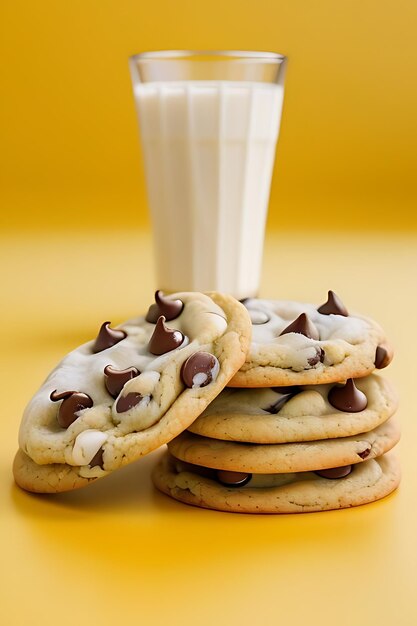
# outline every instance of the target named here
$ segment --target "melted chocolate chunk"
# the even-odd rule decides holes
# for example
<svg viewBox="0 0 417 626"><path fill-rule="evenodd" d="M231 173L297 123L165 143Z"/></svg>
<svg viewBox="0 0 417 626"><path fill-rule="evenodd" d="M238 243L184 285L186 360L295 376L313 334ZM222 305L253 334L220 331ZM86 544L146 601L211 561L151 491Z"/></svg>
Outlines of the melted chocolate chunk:
<svg viewBox="0 0 417 626"><path fill-rule="evenodd" d="M262 410L266 411L271 414L277 414L290 398L292 397L290 393L287 395L281 396L277 401L268 407Z"/></svg>
<svg viewBox="0 0 417 626"><path fill-rule="evenodd" d="M358 454L359 457L363 459L367 458L369 455L371 451L371 448L366 448L365 450L359 453Z"/></svg>
<svg viewBox="0 0 417 626"><path fill-rule="evenodd" d="M290 333L296 333L301 334L311 339L319 340L319 331L313 323L305 313L302 313L298 318L283 330L280 334L280 336Z"/></svg>
<svg viewBox="0 0 417 626"><path fill-rule="evenodd" d="M172 330L165 325L165 316L160 316L157 322L152 336L149 342L148 347L149 352L155 355L161 355L175 349L181 345L184 339L184 335L178 330Z"/></svg>
<svg viewBox="0 0 417 626"><path fill-rule="evenodd" d="M167 322L176 318L181 314L185 304L180 299L172 300L163 296L163 292L159 290L155 292L155 299L156 303L150 306L145 319L151 323L156 323L160 316L164 316Z"/></svg>
<svg viewBox="0 0 417 626"><path fill-rule="evenodd" d="M107 365L104 370L104 381L106 389L113 398L117 398L124 386L128 381L136 377L140 374L139 370L135 367L130 367L126 369L120 370L115 369L111 365Z"/></svg>
<svg viewBox="0 0 417 626"><path fill-rule="evenodd" d="M252 474L248 473L222 470L217 470L217 479L222 485L230 487L241 487L247 484L252 478Z"/></svg>
<svg viewBox="0 0 417 626"><path fill-rule="evenodd" d="M263 409L271 414L277 414L286 403L289 400L302 390L298 387L295 386L291 387L278 387L270 388L275 392L283 395L274 403L270 406Z"/></svg>
<svg viewBox="0 0 417 626"><path fill-rule="evenodd" d="M329 479L338 479L348 476L352 471L352 465L343 466L339 467L320 470L314 471L318 476Z"/></svg>
<svg viewBox="0 0 417 626"><path fill-rule="evenodd" d="M378 369L382 369L388 366L391 361L391 355L388 351L383 345L379 345L376 350L375 359L375 367Z"/></svg>
<svg viewBox="0 0 417 626"><path fill-rule="evenodd" d="M50 395L51 401L56 402L60 400L63 400L58 410L57 419L59 425L63 428L67 428L79 417L76 413L82 410L93 406L93 401L90 396L84 393L76 391L66 391L58 394L55 389Z"/></svg>
<svg viewBox="0 0 417 626"><path fill-rule="evenodd" d="M308 364L312 367L313 367L319 363L319 362L323 363L324 362L325 354L325 350L319 347L316 350L316 355L307 359Z"/></svg>
<svg viewBox="0 0 417 626"><path fill-rule="evenodd" d="M204 387L210 383L211 383L217 372L219 367L217 358L213 355L207 352L197 352L192 355L183 363L180 374L182 380L186 387L190 388L197 387Z"/></svg>
<svg viewBox="0 0 417 626"><path fill-rule="evenodd" d="M91 460L88 467L92 468L98 466L102 469L103 469L103 455L104 449L100 448Z"/></svg>
<svg viewBox="0 0 417 626"><path fill-rule="evenodd" d="M101 327L98 335L92 348L92 353L97 353L107 349L117 344L127 336L126 332L122 330L110 328L110 323L112 323L108 321L103 323Z"/></svg>
<svg viewBox="0 0 417 626"><path fill-rule="evenodd" d="M341 386L337 385L331 388L328 394L328 400L331 405L339 411L355 413L362 411L366 408L368 403L366 395L356 387L353 379L348 379L345 385Z"/></svg>
<svg viewBox="0 0 417 626"><path fill-rule="evenodd" d="M125 396L121 396L118 400L116 404L116 409L117 413L123 413L129 410L135 406L139 404L143 397L140 393L134 392L130 392Z"/></svg>
<svg viewBox="0 0 417 626"><path fill-rule="evenodd" d="M335 315L339 315L347 317L349 314L346 308L343 303L340 299L333 291L329 290L328 293L328 298L326 302L317 309L319 313L326 315L334 314Z"/></svg>

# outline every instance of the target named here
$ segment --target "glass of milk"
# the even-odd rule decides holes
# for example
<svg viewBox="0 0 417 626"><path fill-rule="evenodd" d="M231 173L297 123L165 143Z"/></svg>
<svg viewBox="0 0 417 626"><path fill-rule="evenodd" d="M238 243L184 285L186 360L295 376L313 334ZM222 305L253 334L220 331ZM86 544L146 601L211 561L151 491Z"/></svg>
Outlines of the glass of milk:
<svg viewBox="0 0 417 626"><path fill-rule="evenodd" d="M286 58L280 54L261 52L209 51L162 51L139 54L130 58L130 68L139 122L149 200L153 227L158 287L166 292L181 291L220 291L229 293L238 298L252 297L258 294L268 200L282 109Z"/></svg>

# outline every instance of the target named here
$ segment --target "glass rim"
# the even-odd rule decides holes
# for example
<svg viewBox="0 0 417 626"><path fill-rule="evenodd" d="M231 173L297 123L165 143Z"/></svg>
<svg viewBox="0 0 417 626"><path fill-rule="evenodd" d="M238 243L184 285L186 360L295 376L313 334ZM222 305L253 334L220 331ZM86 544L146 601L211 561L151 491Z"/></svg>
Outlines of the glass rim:
<svg viewBox="0 0 417 626"><path fill-rule="evenodd" d="M264 51L217 50L161 50L157 51L147 51L132 55L128 58L132 61L137 61L142 62L158 60L169 61L174 61L186 59L191 59L194 57L204 57L211 58L216 61L216 57L226 57L226 59L217 59L236 63L240 62L244 62L249 60L261 63L282 63L287 60L286 56L279 53Z"/></svg>

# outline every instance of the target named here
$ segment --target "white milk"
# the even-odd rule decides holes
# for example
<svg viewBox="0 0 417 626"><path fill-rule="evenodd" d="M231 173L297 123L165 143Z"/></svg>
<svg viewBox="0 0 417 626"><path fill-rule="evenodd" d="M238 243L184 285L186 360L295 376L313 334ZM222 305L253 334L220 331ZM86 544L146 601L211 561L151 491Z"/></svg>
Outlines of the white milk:
<svg viewBox="0 0 417 626"><path fill-rule="evenodd" d="M134 88L139 116L148 192L153 223L156 254L158 287L165 291L196 290L203 291L216 290L230 293L239 298L254 296L258 293L265 224L276 143L278 136L283 96L283 87L269 83L214 81L189 81L185 82L155 82L140 84Z"/></svg>

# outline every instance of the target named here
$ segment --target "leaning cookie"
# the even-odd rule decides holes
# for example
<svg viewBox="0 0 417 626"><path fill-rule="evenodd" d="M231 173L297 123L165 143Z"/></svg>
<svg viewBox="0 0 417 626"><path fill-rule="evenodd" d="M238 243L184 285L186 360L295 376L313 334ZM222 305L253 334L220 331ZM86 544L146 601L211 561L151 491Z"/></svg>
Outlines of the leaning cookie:
<svg viewBox="0 0 417 626"><path fill-rule="evenodd" d="M238 388L226 388L187 429L193 433L217 439L267 444L308 441L350 436L369 431L390 418L396 410L398 405L397 395L391 384L381 376L372 374L366 377L339 384L244 389Z"/></svg>
<svg viewBox="0 0 417 626"><path fill-rule="evenodd" d="M182 433L168 444L169 452L177 459L196 465L230 471L260 474L278 474L318 470L360 463L380 456L394 447L400 439L400 430L394 419L390 419L372 431L351 437L313 441L304 443L262 444L248 444L216 440L186 432Z"/></svg>
<svg viewBox="0 0 417 626"><path fill-rule="evenodd" d="M380 326L372 320L365 317L349 313L336 295L330 291L327 302L320 306L289 301L275 301L256 299L246 299L244 303L248 310L252 320L253 328L251 348L245 363L228 385L236 387L263 387L289 385L321 384L365 376L373 371L387 366L392 358L392 351Z"/></svg>
<svg viewBox="0 0 417 626"><path fill-rule="evenodd" d="M87 478L80 475L79 468L66 464L54 464L38 465L26 454L20 448L15 456L13 464L13 473L18 484L22 488L28 491L39 493L54 493L74 490L83 487L97 479L94 477Z"/></svg>
<svg viewBox="0 0 417 626"><path fill-rule="evenodd" d="M26 408L19 433L19 450L14 466L15 481L26 490L41 492L57 492L80 487L139 458L167 442L184 430L220 392L244 361L250 342L251 323L246 309L232 297L219 294L181 293L166 297L157 291L155 304L151 306L146 316L131 320L112 330L108 321L102 325L97 339L74 350L56 367Z"/></svg>
<svg viewBox="0 0 417 626"><path fill-rule="evenodd" d="M184 503L205 508L228 512L270 514L303 513L348 508L376 501L388 495L398 487L400 480L400 467L395 457L390 453L357 465L331 469L318 472L305 472L275 475L265 474L249 474L217 471L187 464L177 460L167 453L156 466L153 473L153 482L160 491Z"/></svg>

